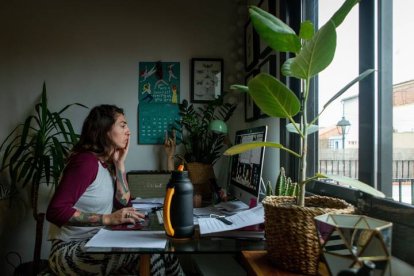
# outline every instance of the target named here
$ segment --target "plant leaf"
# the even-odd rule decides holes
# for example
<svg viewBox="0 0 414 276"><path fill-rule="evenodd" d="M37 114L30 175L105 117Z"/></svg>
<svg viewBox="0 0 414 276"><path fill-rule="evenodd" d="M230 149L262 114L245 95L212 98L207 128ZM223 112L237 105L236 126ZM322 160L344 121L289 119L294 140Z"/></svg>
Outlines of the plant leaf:
<svg viewBox="0 0 414 276"><path fill-rule="evenodd" d="M295 31L282 21L273 15L259 8L259 7L252 6L249 8L250 18L252 23L255 29L259 35L273 50L281 52L291 52L296 53L300 51L301 45L300 38L296 35Z"/></svg>
<svg viewBox="0 0 414 276"><path fill-rule="evenodd" d="M235 145L227 149L224 153L224 155L233 155L241 153L250 150L261 147L270 147L279 149L284 150L296 156L296 157L300 157L301 156L297 153L285 147L281 144L272 142L247 142L249 143L244 143Z"/></svg>
<svg viewBox="0 0 414 276"><path fill-rule="evenodd" d="M323 107L324 109L331 103L339 97L344 93L351 87L355 84L362 80L375 71L374 69L368 69L362 73L361 74L346 85L338 92L331 98L327 101Z"/></svg>
<svg viewBox="0 0 414 276"><path fill-rule="evenodd" d="M362 0L346 0L342 5L335 13L331 18L330 20L332 20L335 26L338 27L343 21L355 5L361 1Z"/></svg>
<svg viewBox="0 0 414 276"><path fill-rule="evenodd" d="M301 23L301 25L299 35L300 38L305 40L309 40L313 37L315 30L314 31L314 26L312 22L308 20L307 20Z"/></svg>
<svg viewBox="0 0 414 276"><path fill-rule="evenodd" d="M328 178L343 184L349 185L350 186L361 191L374 196L382 198L385 198L385 195L381 192L370 186L365 183L355 179L343 176L334 175L320 174L318 175L321 177Z"/></svg>
<svg viewBox="0 0 414 276"><path fill-rule="evenodd" d="M232 86L231 84L230 89L235 90L242 92L249 92L248 86L243 85L239 85L235 84L233 85Z"/></svg>
<svg viewBox="0 0 414 276"><path fill-rule="evenodd" d="M336 46L336 33L335 26L332 21L328 21L322 28L318 30L310 41L305 41L303 47L296 57L288 59L282 66L282 73L287 76L295 77L301 79L308 79L325 69L332 61L334 57Z"/></svg>
<svg viewBox="0 0 414 276"><path fill-rule="evenodd" d="M300 110L300 102L296 95L292 91L276 78L266 73L260 73L248 82L249 93L256 104L264 113L270 116L282 118L288 118L297 114Z"/></svg>
<svg viewBox="0 0 414 276"><path fill-rule="evenodd" d="M292 123L290 123L286 125L286 128L289 132L299 134L297 130L298 129L300 129L300 126L297 122L296 124L297 128L296 129ZM319 130L319 126L317 125L312 124L307 126L307 133L308 135L313 133Z"/></svg>

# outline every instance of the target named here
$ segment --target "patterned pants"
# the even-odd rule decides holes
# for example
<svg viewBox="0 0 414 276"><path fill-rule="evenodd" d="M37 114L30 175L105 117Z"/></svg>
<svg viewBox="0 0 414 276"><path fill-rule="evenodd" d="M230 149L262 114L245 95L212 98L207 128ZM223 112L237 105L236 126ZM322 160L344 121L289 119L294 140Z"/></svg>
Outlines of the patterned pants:
<svg viewBox="0 0 414 276"><path fill-rule="evenodd" d="M53 240L51 251L49 258L49 266L54 273L58 275L106 275L121 274L138 275L140 254L95 254L85 253L83 249L88 240L63 242L59 240ZM150 261L150 269L151 275L185 275L176 257L172 254L152 254Z"/></svg>

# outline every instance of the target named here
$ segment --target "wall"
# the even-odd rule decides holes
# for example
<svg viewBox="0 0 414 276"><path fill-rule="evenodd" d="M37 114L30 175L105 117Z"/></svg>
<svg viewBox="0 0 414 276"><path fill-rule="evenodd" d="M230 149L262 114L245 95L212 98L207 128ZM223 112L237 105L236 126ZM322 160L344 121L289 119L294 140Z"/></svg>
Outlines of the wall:
<svg viewBox="0 0 414 276"><path fill-rule="evenodd" d="M139 61L181 61L181 97L189 99L189 67L191 57L224 57L226 74L231 73L230 55L233 40L230 26L234 21L234 1L187 1L156 1L143 4L139 1L39 1L34 3L2 4L1 28L2 36L7 43L2 43L0 75L1 105L2 113L11 115L1 117L0 139L3 139L8 132L29 113L40 95L42 82L46 80L50 105L56 110L69 103L80 102L90 107L103 103L117 104L125 109L132 133L132 140L137 141L137 67ZM160 168L165 165L160 158L160 146L139 146L136 142L131 144L131 153L128 158L127 169L153 169ZM88 111L76 108L67 113L78 131ZM146 162L139 162L142 156L146 156Z"/></svg>
<svg viewBox="0 0 414 276"><path fill-rule="evenodd" d="M40 1L0 1L0 111L0 140L4 139L8 133L32 111L33 105L39 100L43 80L47 85L49 102L51 110L59 110L68 103L79 102L90 107L104 103L115 104L124 108L132 134L132 141L126 166L127 170L136 169L166 169L162 146L137 145L137 101L138 61L177 61L181 63L181 98L189 99L190 59L194 57L224 58L225 90L229 87L229 81L239 81L236 74L234 53L242 40L243 24L238 23L244 7L241 0L211 0L147 1L120 0L61 1L46 0ZM6 276L12 270L4 263L4 254L11 250L19 252L25 263L33 258L34 236L35 228L27 198L24 192L5 217L0 217L0 267ZM73 123L78 133L88 110L75 107L65 114ZM234 130L246 126L235 119L230 122L230 139L234 139ZM51 192L46 188L42 193L44 210ZM47 258L50 244L43 242L42 258ZM235 118L243 118L243 103L236 112ZM218 171L221 177L227 173Z"/></svg>

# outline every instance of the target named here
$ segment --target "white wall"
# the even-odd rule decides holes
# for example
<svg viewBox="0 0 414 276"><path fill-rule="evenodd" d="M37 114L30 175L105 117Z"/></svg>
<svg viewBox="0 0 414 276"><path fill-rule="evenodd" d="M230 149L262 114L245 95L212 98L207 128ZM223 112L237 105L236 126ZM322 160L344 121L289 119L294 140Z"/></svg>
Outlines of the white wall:
<svg viewBox="0 0 414 276"><path fill-rule="evenodd" d="M245 9L243 0L180 0L172 1L162 0L154 1L118 0L42 0L38 1L0 1L0 141L32 111L33 106L40 98L42 82L46 81L50 108L56 111L70 103L79 102L90 107L104 103L115 104L124 108L132 134L133 141L126 165L128 170L136 169L149 170L167 169L161 146L137 145L138 61L179 61L181 68L181 99L189 99L190 59L194 57L224 58L224 86L226 91L232 82L242 82L244 78L237 70L235 65L240 57L236 55L243 40L244 21L240 21ZM11 269L4 261L4 254L11 250L19 252L25 263L33 258L35 227L27 197L23 196L7 211L8 215L0 218L0 268L3 275L11 274ZM234 140L234 130L252 125L269 124L268 119L260 120L252 124L244 124L244 107L242 101L230 123L230 139ZM88 110L75 107L67 113L78 133ZM274 152L265 159L270 160L267 165L269 172L265 174L264 179L276 179L273 172L278 166L278 155ZM45 241L48 227L46 222L42 254L42 259L47 259L51 245ZM278 139L278 125L273 125L269 132L270 137ZM42 208L46 207L50 195L47 189L41 194L45 198ZM216 167L221 178L227 173Z"/></svg>
<svg viewBox="0 0 414 276"><path fill-rule="evenodd" d="M1 113L9 115L0 117L0 139L4 138L7 133L31 111L34 104L40 95L42 82L46 81L51 108L57 110L69 103L80 102L90 107L103 103L115 104L124 108L133 135L132 139L137 142L137 100L138 61L177 61L181 63L181 98L189 98L190 58L195 57L221 57L225 59L225 68L227 76L232 66L229 56L232 51L234 38L230 30L236 16L234 12L235 1L192 1L188 0L174 1L114 1L39 1L15 4L2 4L0 24L2 38L0 58ZM161 169L163 164L159 146L138 145L135 141L131 146L131 150L127 164L127 169ZM68 114L78 131L88 110L74 108ZM145 155L146 162L141 161Z"/></svg>

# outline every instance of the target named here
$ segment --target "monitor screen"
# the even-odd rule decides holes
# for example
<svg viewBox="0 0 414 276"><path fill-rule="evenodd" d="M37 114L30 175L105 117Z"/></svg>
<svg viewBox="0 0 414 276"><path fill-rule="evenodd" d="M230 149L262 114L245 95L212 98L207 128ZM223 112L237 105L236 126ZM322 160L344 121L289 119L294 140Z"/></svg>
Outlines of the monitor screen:
<svg viewBox="0 0 414 276"><path fill-rule="evenodd" d="M236 197L236 198L250 206L256 205L259 197L260 188L264 154L264 147L260 147L234 156L232 158L230 172L230 177L229 190L230 194ZM267 126L261 126L237 131L235 137L235 144L247 143L248 142L259 141L263 142L266 141L267 130Z"/></svg>

